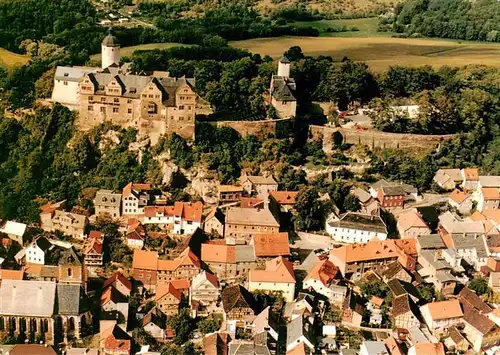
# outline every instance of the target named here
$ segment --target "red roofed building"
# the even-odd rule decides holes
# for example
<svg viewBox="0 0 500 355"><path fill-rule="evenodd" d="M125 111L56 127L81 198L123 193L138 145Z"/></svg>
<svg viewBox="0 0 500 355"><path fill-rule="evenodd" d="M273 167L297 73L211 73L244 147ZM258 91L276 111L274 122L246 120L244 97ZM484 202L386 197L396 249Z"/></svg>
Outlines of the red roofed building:
<svg viewBox="0 0 500 355"><path fill-rule="evenodd" d="M131 340L129 335L118 326L116 324L101 330L100 335L100 349L102 354L107 355L131 355Z"/></svg>
<svg viewBox="0 0 500 355"><path fill-rule="evenodd" d="M89 238L83 250L84 262L86 266L93 267L103 266L103 246L102 242L100 238Z"/></svg>
<svg viewBox="0 0 500 355"><path fill-rule="evenodd" d="M335 304L342 305L344 301L347 292L347 288L343 286L337 286L336 282L334 281L340 271L328 258L317 263L305 278L303 284L303 288L316 291L318 293L327 297L329 301Z"/></svg>
<svg viewBox="0 0 500 355"><path fill-rule="evenodd" d="M182 279L190 279L196 275L201 271L201 262L188 246L178 257L172 260L159 260L157 252L137 250L134 252L133 265L133 271L134 279L143 283L144 287L154 292L157 283L166 282Z"/></svg>
<svg viewBox="0 0 500 355"><path fill-rule="evenodd" d="M255 251L255 256L259 258L272 257L282 256L286 256L290 255L288 232L277 232L279 233L259 234L255 234L253 237L253 243Z"/></svg>
<svg viewBox="0 0 500 355"><path fill-rule="evenodd" d="M161 226L166 229L170 230L175 234L191 234L195 232L197 228L201 228L202 220L202 214L203 204L200 202L190 203L192 202L175 202L174 206L147 206L144 210L144 224L156 224Z"/></svg>
<svg viewBox="0 0 500 355"><path fill-rule="evenodd" d="M264 206L264 199L262 198L247 197L243 197L242 199L241 197L240 207L243 208L263 208Z"/></svg>
<svg viewBox="0 0 500 355"><path fill-rule="evenodd" d="M251 270L249 273L249 291L262 290L271 293L281 293L286 302L291 302L294 300L295 286L295 276L292 263L281 256L266 262L266 270Z"/></svg>
<svg viewBox="0 0 500 355"><path fill-rule="evenodd" d="M298 191L273 191L269 193L270 199L270 203L278 206L282 211L286 212L291 210L294 208Z"/></svg>
<svg viewBox="0 0 500 355"><path fill-rule="evenodd" d="M172 282L165 283L161 283L157 286L155 298L156 305L166 316L172 315L176 315L178 312L179 306L182 300L182 292L176 288Z"/></svg>
<svg viewBox="0 0 500 355"><path fill-rule="evenodd" d="M132 284L123 274L119 272L115 272L113 275L104 282L104 287L111 285L115 288L122 294L126 296L129 296L132 290Z"/></svg>

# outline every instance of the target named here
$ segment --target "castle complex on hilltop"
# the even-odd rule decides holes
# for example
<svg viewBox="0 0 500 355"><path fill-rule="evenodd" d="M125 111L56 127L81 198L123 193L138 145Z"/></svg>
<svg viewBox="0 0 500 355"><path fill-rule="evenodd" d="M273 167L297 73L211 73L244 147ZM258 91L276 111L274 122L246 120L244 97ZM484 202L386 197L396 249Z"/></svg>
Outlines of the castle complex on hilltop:
<svg viewBox="0 0 500 355"><path fill-rule="evenodd" d="M138 129L140 135L150 137L153 142L157 140L161 134L176 133L185 138L194 138L195 128L195 116L198 97L194 89L196 81L192 78L170 78L167 72L154 72L151 76L133 75L127 73L128 66L119 67L120 55L120 46L114 36L107 34L102 43L102 68L76 67L57 67L54 80L54 87L51 99L73 110L77 110L79 114L76 123L77 127L82 130L88 130L103 122L110 122L126 128L131 127Z"/></svg>
<svg viewBox="0 0 500 355"><path fill-rule="evenodd" d="M52 100L78 112L76 126L81 130L88 130L104 122L109 122L125 128L132 127L137 129L140 136L149 137L154 144L162 134L176 133L185 138L195 138L195 111L203 109L202 99L195 93L195 78L173 78L166 72L155 71L151 76L129 74L129 65L120 66L120 46L116 38L110 33L103 40L101 49L102 63L101 68L89 67L56 67ZM295 82L290 76L290 61L284 57L279 62L278 75L272 75L270 93L270 103L275 107L278 118L294 118L296 109Z"/></svg>

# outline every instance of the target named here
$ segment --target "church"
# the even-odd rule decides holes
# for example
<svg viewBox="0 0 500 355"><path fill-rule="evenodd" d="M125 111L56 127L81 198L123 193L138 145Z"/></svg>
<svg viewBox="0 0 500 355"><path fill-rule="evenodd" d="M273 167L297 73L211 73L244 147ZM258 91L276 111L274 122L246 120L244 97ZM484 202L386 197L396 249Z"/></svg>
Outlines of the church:
<svg viewBox="0 0 500 355"><path fill-rule="evenodd" d="M116 37L109 33L102 42L101 49L101 68L89 67L66 67L58 66L55 73L52 100L78 112L76 125L79 130L88 130L104 122L108 122L126 128L130 127L137 128L140 137L149 137L153 145L162 134L176 133L186 139L194 139L196 109L199 98L195 91L195 78L176 78L170 77L168 72L155 71L152 75L133 75L129 73L129 65L120 66L120 45Z"/></svg>

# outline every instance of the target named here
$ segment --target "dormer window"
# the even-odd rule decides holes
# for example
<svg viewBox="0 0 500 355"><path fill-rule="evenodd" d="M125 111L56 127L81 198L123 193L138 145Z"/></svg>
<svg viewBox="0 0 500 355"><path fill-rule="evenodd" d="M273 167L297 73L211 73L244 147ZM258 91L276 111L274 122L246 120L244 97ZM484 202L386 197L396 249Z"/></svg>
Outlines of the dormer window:
<svg viewBox="0 0 500 355"><path fill-rule="evenodd" d="M68 77L69 75L69 73L64 73L64 77Z"/></svg>

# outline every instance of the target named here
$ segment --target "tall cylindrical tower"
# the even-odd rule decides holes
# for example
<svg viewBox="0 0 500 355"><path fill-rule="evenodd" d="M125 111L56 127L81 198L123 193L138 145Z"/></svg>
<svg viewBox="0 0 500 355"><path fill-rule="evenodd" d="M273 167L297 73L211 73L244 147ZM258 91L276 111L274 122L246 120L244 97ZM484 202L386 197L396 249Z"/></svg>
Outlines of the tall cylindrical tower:
<svg viewBox="0 0 500 355"><path fill-rule="evenodd" d="M290 60L286 57L285 56L281 58L278 65L278 71L277 75L281 77L288 78L290 77L290 68L291 64Z"/></svg>
<svg viewBox="0 0 500 355"><path fill-rule="evenodd" d="M120 46L118 41L116 37L112 35L110 30L108 34L104 39L101 46L102 52L101 51L102 60L101 58L102 70L114 64L119 65L120 59Z"/></svg>

